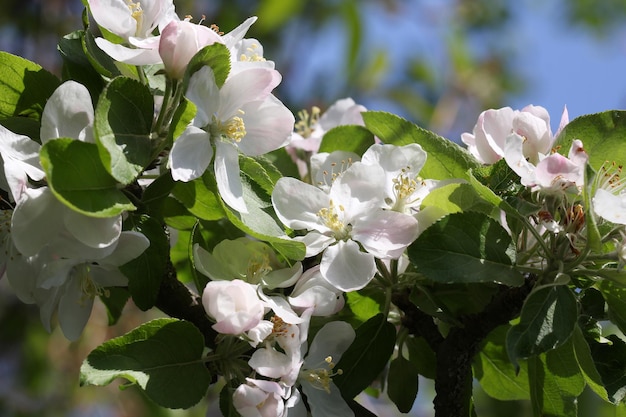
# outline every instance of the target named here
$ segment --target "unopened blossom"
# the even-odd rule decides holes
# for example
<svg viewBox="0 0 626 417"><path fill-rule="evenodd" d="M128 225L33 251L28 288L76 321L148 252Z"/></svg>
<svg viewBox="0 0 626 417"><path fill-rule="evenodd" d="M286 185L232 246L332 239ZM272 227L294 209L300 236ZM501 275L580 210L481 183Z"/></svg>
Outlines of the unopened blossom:
<svg viewBox="0 0 626 417"><path fill-rule="evenodd" d="M522 144L516 136L510 136L505 143L505 159L510 168L520 176L522 185L529 187L534 191L539 191L545 194L562 194L568 192L578 193L580 189L584 184L584 173L588 157L580 140L574 140L567 157L557 153L551 154L541 159L535 166L526 159L522 151Z"/></svg>
<svg viewBox="0 0 626 417"><path fill-rule="evenodd" d="M211 254L198 245L194 245L194 260L197 270L213 280L225 280L240 279L252 284L259 284L263 287L271 289L288 287L294 284L302 273L302 262L296 262L291 266L286 265L279 261L274 251L266 243L243 237L233 240L225 239L216 245Z"/></svg>
<svg viewBox="0 0 626 417"><path fill-rule="evenodd" d="M293 128L294 118L291 112L270 92L279 84L281 77L277 71L267 68L250 68L230 75L222 87L218 88L211 69L204 66L191 77L187 97L197 106L197 113L192 123L174 143L169 155L168 163L174 180L187 182L199 177L204 173L213 158L215 146L214 168L219 192L226 204L240 212L247 212L239 170L239 152L251 156L261 155L284 146L289 139Z"/></svg>
<svg viewBox="0 0 626 417"><path fill-rule="evenodd" d="M230 281L210 281L204 289L202 297L202 303L208 315L213 318L216 322L212 327L220 333L227 334L238 335L242 334L258 325L261 321L265 312L265 307L263 303L259 298L257 294L256 286L237 279Z"/></svg>
<svg viewBox="0 0 626 417"><path fill-rule="evenodd" d="M285 404L286 388L274 381L246 378L247 383L239 386L233 394L233 405L238 412L243 417L281 417L285 415Z"/></svg>
<svg viewBox="0 0 626 417"><path fill-rule="evenodd" d="M384 187L384 172L380 166L369 166L356 162L333 182L328 192L293 178L283 177L276 183L272 196L272 201L278 217L288 227L295 230L308 230L305 236L294 238L306 244L306 256L313 256L323 252L320 266L320 270L325 279L338 289L345 291L353 291L364 287L376 274L375 258L399 258L406 248L417 237L417 221L411 215L382 209L382 202L380 190ZM361 250L361 244L366 251Z"/></svg>
<svg viewBox="0 0 626 417"><path fill-rule="evenodd" d="M546 155L550 152L554 138L551 131L549 114L546 109L540 106L529 105L520 110L514 110L508 107L483 111L480 115L472 133L463 133L461 139L467 146L471 154L479 161L486 164L493 164L504 157L504 148L506 139L511 135L517 135L523 143L522 153L531 163L536 164L541 157ZM567 118L568 113L564 112L562 122Z"/></svg>
<svg viewBox="0 0 626 417"><path fill-rule="evenodd" d="M164 66L166 74L171 78L176 79L182 79L189 63L192 57L203 47L217 43L223 43L222 37L209 27L199 24L192 23L187 19L183 20L173 20L164 27L161 35L158 50Z"/></svg>
<svg viewBox="0 0 626 417"><path fill-rule="evenodd" d="M626 180L623 176L622 171L622 166L608 162L602 165L597 175L596 190L592 200L594 212L604 219L616 224L626 225Z"/></svg>
<svg viewBox="0 0 626 417"><path fill-rule="evenodd" d="M155 30L161 31L173 20L179 20L172 0L88 0L89 8L97 24L121 39L121 43L115 43L102 37L96 38L96 45L115 60L133 65L141 65L156 64L161 62L159 50L160 35L154 35Z"/></svg>

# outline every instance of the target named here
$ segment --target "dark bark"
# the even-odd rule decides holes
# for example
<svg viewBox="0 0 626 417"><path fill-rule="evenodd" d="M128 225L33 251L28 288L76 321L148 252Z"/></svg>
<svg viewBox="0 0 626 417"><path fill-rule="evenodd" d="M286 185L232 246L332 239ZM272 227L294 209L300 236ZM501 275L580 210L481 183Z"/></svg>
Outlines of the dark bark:
<svg viewBox="0 0 626 417"><path fill-rule="evenodd" d="M439 333L432 317L422 312L408 300L408 292L394 294L394 304L404 312L402 323L412 334L424 337L436 354L437 360L437 367L435 383L436 396L434 402L436 417L466 417L470 416L473 377L471 365L474 357L480 350L483 341L495 328L508 322L519 315L524 301L531 290L535 281L535 277L528 277L524 285L517 287L502 287L482 312L460 317L461 327L452 327L445 338Z"/></svg>

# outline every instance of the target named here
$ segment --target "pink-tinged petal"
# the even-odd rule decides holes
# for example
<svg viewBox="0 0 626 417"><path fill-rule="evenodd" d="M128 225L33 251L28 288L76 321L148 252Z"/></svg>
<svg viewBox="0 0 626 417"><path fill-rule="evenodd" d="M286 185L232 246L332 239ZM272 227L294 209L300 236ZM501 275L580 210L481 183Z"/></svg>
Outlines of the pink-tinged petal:
<svg viewBox="0 0 626 417"><path fill-rule="evenodd" d="M269 95L265 100L251 102L243 105L241 109L243 112L242 117L246 130L246 134L238 145L241 152L247 155L255 156L264 154L280 148L289 142L294 126L295 120L293 115L289 109L273 95Z"/></svg>
<svg viewBox="0 0 626 417"><path fill-rule="evenodd" d="M225 203L233 209L241 213L247 213L248 211L243 196L243 186L241 181L237 148L230 143L218 141L216 144L215 167L215 173L218 190Z"/></svg>
<svg viewBox="0 0 626 417"><path fill-rule="evenodd" d="M537 166L535 170L535 178L538 185L546 191L550 190L557 191L564 189L577 184L582 185L583 181L583 169L562 155L555 153L543 159Z"/></svg>
<svg viewBox="0 0 626 417"><path fill-rule="evenodd" d="M84 215L66 208L64 215L63 222L68 231L77 239L82 243L93 248L105 248L116 242L120 236L122 228L122 221L121 216L109 218L97 218Z"/></svg>
<svg viewBox="0 0 626 417"><path fill-rule="evenodd" d="M555 140L559 136L561 132L569 122L569 116L567 108L567 106L564 106L563 112L560 121L558 129L554 136Z"/></svg>
<svg viewBox="0 0 626 417"><path fill-rule="evenodd" d="M59 86L48 100L43 111L41 123L40 135L42 143L44 143L51 139L66 137L78 139L87 142L94 142L93 131L94 111L90 95L87 89L81 84L70 80Z"/></svg>
<svg viewBox="0 0 626 417"><path fill-rule="evenodd" d="M363 119L360 113L367 110L364 106L356 104L352 98L345 98L338 100L329 107L320 118L319 123L322 128L327 131L334 127L341 125L355 124L356 125L364 125Z"/></svg>
<svg viewBox="0 0 626 417"><path fill-rule="evenodd" d="M418 222L413 216L406 214L393 211L379 210L374 212L370 215L359 220L354 226L352 232L352 238L361 243L366 250L378 258L396 258L400 257L408 245L409 245L417 238L418 228Z"/></svg>
<svg viewBox="0 0 626 417"><path fill-rule="evenodd" d="M264 100L281 81L281 77L277 70L256 67L241 71L230 76L222 87L221 92L222 101L218 115L220 120L226 120L233 116L238 115L238 111L248 102L255 101Z"/></svg>
<svg viewBox="0 0 626 417"><path fill-rule="evenodd" d="M82 292L82 281L77 277L70 280L65 288L59 300L58 313L58 318L60 326L66 338L71 341L77 340L80 336L89 319L94 301L93 297L88 296Z"/></svg>
<svg viewBox="0 0 626 417"><path fill-rule="evenodd" d="M584 149L582 140L575 139L572 143L568 156L569 159L576 165L582 168L587 164L589 158L588 155Z"/></svg>
<svg viewBox="0 0 626 417"><path fill-rule="evenodd" d="M168 158L168 165L171 170L172 178L177 181L181 181L186 182L191 181L199 177L205 172L213 157L213 149L211 145L210 136L206 131L190 125L174 143Z"/></svg>
<svg viewBox="0 0 626 417"><path fill-rule="evenodd" d="M161 63L162 61L157 49L129 48L118 44L114 44L103 38L96 38L95 40L98 47L101 49L116 61L123 62L132 65L149 65Z"/></svg>
<svg viewBox="0 0 626 417"><path fill-rule="evenodd" d="M516 134L512 134L506 139L504 147L504 157L507 164L511 169L521 177L522 184L527 185L533 185L534 179L534 173L535 167L527 161L523 153L523 138Z"/></svg>
<svg viewBox="0 0 626 417"><path fill-rule="evenodd" d="M321 221L318 215L319 211L330 206L330 202L329 195L318 188L311 185L290 177L283 177L278 180L272 194L272 202L277 215L281 222L290 228L296 230L316 230L323 233L331 231Z"/></svg>
<svg viewBox="0 0 626 417"><path fill-rule="evenodd" d="M329 247L324 251L320 265L320 270L324 278L332 285L336 288L346 292L358 290L364 288L371 280L374 276L376 272L375 260L373 255L361 251L358 244L351 240L346 241L340 241Z"/></svg>
<svg viewBox="0 0 626 417"><path fill-rule="evenodd" d="M64 211L67 208L61 204L47 187L43 187L36 189L28 189L24 191L22 198L18 201L12 217L11 226L13 241L18 251L25 256L30 256L34 255L44 246L54 238L56 234L62 231Z"/></svg>

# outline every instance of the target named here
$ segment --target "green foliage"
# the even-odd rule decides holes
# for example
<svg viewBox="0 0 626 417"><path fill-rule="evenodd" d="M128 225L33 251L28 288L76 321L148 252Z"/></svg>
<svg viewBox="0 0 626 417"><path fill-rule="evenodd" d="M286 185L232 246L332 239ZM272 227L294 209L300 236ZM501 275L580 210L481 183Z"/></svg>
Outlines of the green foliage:
<svg viewBox="0 0 626 417"><path fill-rule="evenodd" d="M194 325L188 322L171 319L156 319L143 324L125 335L107 341L91 352L81 366L80 385L107 385L117 378L123 378L141 387L149 398L161 406L171 408L189 408L198 402L206 394L211 378L202 358L204 343L203 337Z"/></svg>
<svg viewBox="0 0 626 417"><path fill-rule="evenodd" d="M120 214L125 211L133 210L136 208L118 187L118 183L107 171L100 159L97 145L68 138L60 138L48 142L42 146L40 153L41 163L47 177L49 186L56 197L69 207L88 216L99 217L112 217Z"/></svg>
<svg viewBox="0 0 626 417"><path fill-rule="evenodd" d="M186 89L190 77L202 67L207 66L211 68L217 86L221 88L226 80L230 71L230 54L227 47L222 44L217 43L203 47L198 51L190 61L185 72L183 83L183 89Z"/></svg>
<svg viewBox="0 0 626 417"><path fill-rule="evenodd" d="M408 413L413 407L418 391L418 369L416 365L400 355L390 362L388 376L388 385L387 392L390 398L396 405L399 411L403 413Z"/></svg>
<svg viewBox="0 0 626 417"><path fill-rule="evenodd" d="M423 274L433 281L443 283L475 283L480 282L487 283L496 282L515 286L520 285L523 281L521 274L513 267L514 260L514 249L509 235L498 223L482 213L468 212L448 215L422 233L418 238L408 249L409 258Z"/></svg>
<svg viewBox="0 0 626 417"><path fill-rule="evenodd" d="M0 51L0 120L11 117L25 117L39 121L46 102L48 98L60 84L57 78L37 64L15 55Z"/></svg>
<svg viewBox="0 0 626 417"><path fill-rule="evenodd" d="M557 348L565 343L570 337L576 325L577 319L577 301L571 289L563 285L553 285L539 288L531 293L526 300L521 312L520 322L511 328L508 333L506 342L507 350L512 361L516 364L518 359L534 357L540 354Z"/></svg>
<svg viewBox="0 0 626 417"><path fill-rule="evenodd" d="M95 111L94 130L102 161L110 174L118 181L123 184L129 184L139 175L152 160L152 149L151 132L154 107L152 95L148 87L135 80L124 77L117 77L110 82L100 96Z"/></svg>
<svg viewBox="0 0 626 417"><path fill-rule="evenodd" d="M385 315L379 314L371 318L356 329L356 336L354 341L342 356L340 361L336 364L336 369L341 369L343 373L333 378L334 382L345 398L353 398L362 391L379 375L386 365L394 349L396 332L394 326L386 320Z"/></svg>
<svg viewBox="0 0 626 417"><path fill-rule="evenodd" d="M169 240L163 227L157 220L146 215L132 215L124 222L127 228L141 233L149 239L150 245L143 253L136 258L121 266L120 270L130 279L128 287L134 302L140 309L145 311L154 306L159 291L160 285L166 274L167 262L169 251Z"/></svg>
<svg viewBox="0 0 626 417"><path fill-rule="evenodd" d="M332 128L325 133L320 145L319 152L331 152L339 150L344 151L353 152L361 156L374 142L374 136L369 130L361 126L355 125L343 125Z"/></svg>

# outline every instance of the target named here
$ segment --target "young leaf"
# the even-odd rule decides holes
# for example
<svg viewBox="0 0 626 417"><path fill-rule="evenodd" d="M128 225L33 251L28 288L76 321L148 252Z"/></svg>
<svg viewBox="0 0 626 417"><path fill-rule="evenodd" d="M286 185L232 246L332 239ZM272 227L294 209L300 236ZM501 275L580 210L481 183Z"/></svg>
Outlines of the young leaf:
<svg viewBox="0 0 626 417"><path fill-rule="evenodd" d="M427 160L420 173L422 178L443 179L457 178L468 179L468 169L479 167L478 162L463 148L451 141L437 135L391 113L367 111L362 113L366 127L384 143L400 146L412 143L419 143L428 155Z"/></svg>
<svg viewBox="0 0 626 417"><path fill-rule="evenodd" d="M335 369L341 369L343 373L333 378L335 384L340 390L344 398L352 399L367 387L382 371L388 362L394 348L396 335L395 328L392 324L388 322L383 314L379 314L373 317L356 329L356 336L354 341L342 356Z"/></svg>
<svg viewBox="0 0 626 417"><path fill-rule="evenodd" d="M514 261L514 248L510 237L504 228L485 214L473 212L450 214L424 231L408 249L408 254L411 261L418 267L419 271L433 281L447 283L495 282L515 286L523 284L523 277L512 265Z"/></svg>
<svg viewBox="0 0 626 417"><path fill-rule="evenodd" d="M151 161L152 146L150 135L154 110L154 105L152 95L148 87L133 79L122 77L117 77L110 82L100 97L95 110L94 130L101 157L109 173L122 184L129 184L138 176Z"/></svg>
<svg viewBox="0 0 626 417"><path fill-rule="evenodd" d="M577 417L577 398L582 392L585 386L585 381L578 365L571 340L558 348L528 359L528 367L531 402L535 415L561 417Z"/></svg>
<svg viewBox="0 0 626 417"><path fill-rule="evenodd" d="M52 191L59 200L74 210L93 217L112 217L118 215L127 210L132 210L136 208L118 187L118 183L107 171L102 163L98 152L97 145L68 138L62 138L49 141L42 146L40 153L41 163L48 180L48 184Z"/></svg>
<svg viewBox="0 0 626 417"><path fill-rule="evenodd" d="M80 375L80 385L107 385L117 378L123 378L140 386L151 400L163 407L172 408L189 408L201 400L209 387L211 377L202 359L204 344L204 337L191 323L174 319L162 318L145 323L123 336L109 340L90 353L81 366Z"/></svg>
<svg viewBox="0 0 626 417"><path fill-rule="evenodd" d="M577 325L572 336L572 341L577 361L587 384L597 395L605 401L610 402L607 391L602 382L602 379L594 363L590 348L584 337L583 332Z"/></svg>
<svg viewBox="0 0 626 417"><path fill-rule="evenodd" d="M185 90L191 76L200 69L205 66L209 66L213 72L217 86L221 88L229 75L230 69L230 54L227 47L222 44L216 43L207 46L199 50L190 61L186 70L183 83Z"/></svg>
<svg viewBox="0 0 626 417"><path fill-rule="evenodd" d="M39 121L47 100L54 91L60 84L58 78L51 73L45 70L39 65L20 57L0 50L0 119L17 116L32 118Z"/></svg>
<svg viewBox="0 0 626 417"><path fill-rule="evenodd" d="M572 143L576 138L582 140L584 148L589 156L589 164L597 171L605 161L614 161L619 164L626 162L626 111L611 110L599 113L581 116L573 120L566 125L559 135L554 146L560 146L562 152L568 152Z"/></svg>
<svg viewBox="0 0 626 417"><path fill-rule="evenodd" d="M105 82L99 73L94 69L86 55L83 46L84 31L80 30L71 33L60 39L57 48L59 51L63 61L62 75L64 80L74 80L85 86L94 100L98 97L105 86ZM94 102L94 107L98 103Z"/></svg>
<svg viewBox="0 0 626 417"><path fill-rule="evenodd" d="M148 238L150 242L150 246L138 257L121 266L120 271L129 278L129 282L128 287L134 302L141 310L145 311L154 306L162 280L165 275L166 267L166 262L169 257L169 242L164 230L160 223L153 218L145 215L131 216L126 221L126 226L130 225L131 229L141 233Z"/></svg>
<svg viewBox="0 0 626 417"><path fill-rule="evenodd" d="M418 392L418 378L419 374L416 366L411 362L400 355L391 361L387 381L387 392L390 399L394 402L401 413L407 413L412 409Z"/></svg>
<svg viewBox="0 0 626 417"><path fill-rule="evenodd" d="M593 341L589 341L591 354L597 371L607 392L609 401L615 404L621 403L626 396L626 343L616 335L610 335L606 338L611 342L607 343L600 343Z"/></svg>
<svg viewBox="0 0 626 417"><path fill-rule="evenodd" d="M362 126L356 125L343 125L332 128L324 134L319 148L319 152L331 152L339 150L353 152L361 156L374 142L374 136L369 130Z"/></svg>
<svg viewBox="0 0 626 417"><path fill-rule="evenodd" d="M206 174L202 177L189 182L176 182L175 186L172 192L175 198L183 204L188 211L200 219L207 220L219 220L225 216L225 212L222 206L221 199L217 196L215 181L211 174Z"/></svg>
<svg viewBox="0 0 626 417"><path fill-rule="evenodd" d="M509 330L506 341L508 353L514 364L520 358L529 358L554 349L566 342L571 335L576 325L578 314L576 297L567 286L557 285L541 288L531 293L526 300L522 308L520 322Z"/></svg>
<svg viewBox="0 0 626 417"><path fill-rule="evenodd" d="M474 376L478 379L484 391L490 396L496 399L505 401L516 400L529 399L529 387L526 364L522 363L518 369L512 364L507 353L505 345L506 334L510 326L506 325L497 328L489 334L481 351L474 360L473 365Z"/></svg>

